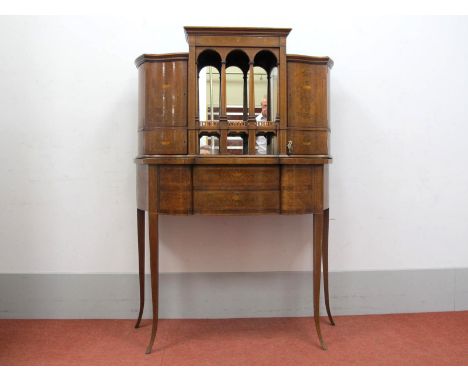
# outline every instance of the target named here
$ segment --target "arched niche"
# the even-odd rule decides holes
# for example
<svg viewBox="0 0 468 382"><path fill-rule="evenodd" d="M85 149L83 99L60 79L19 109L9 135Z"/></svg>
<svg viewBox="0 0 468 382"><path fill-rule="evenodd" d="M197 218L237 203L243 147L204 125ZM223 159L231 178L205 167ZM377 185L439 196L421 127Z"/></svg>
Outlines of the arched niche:
<svg viewBox="0 0 468 382"><path fill-rule="evenodd" d="M235 66L241 69L242 72L247 73L249 69L249 58L247 54L243 51L239 49L235 49L228 53L226 57L226 67L228 68L231 66Z"/></svg>
<svg viewBox="0 0 468 382"><path fill-rule="evenodd" d="M211 49L207 49L200 53L197 59L198 81L197 87L198 91L198 116L200 121L212 121L219 120L220 100L220 95L221 89L220 85L221 75L221 57L218 52Z"/></svg>
<svg viewBox="0 0 468 382"><path fill-rule="evenodd" d="M246 121L248 117L248 84L249 58L245 52L239 49L237 49L230 52L226 57L226 99L227 107L226 109L228 120L241 120Z"/></svg>
<svg viewBox="0 0 468 382"><path fill-rule="evenodd" d="M210 49L205 49L207 50L202 51L197 58L197 66L199 73L202 68L209 66L212 66L216 68L220 73L221 71L221 57L219 53L214 50Z"/></svg>
<svg viewBox="0 0 468 382"><path fill-rule="evenodd" d="M255 55L254 62L254 66L258 66L261 67L268 73L270 72L272 68L278 66L278 61L274 53L269 50L261 50Z"/></svg>
<svg viewBox="0 0 468 382"><path fill-rule="evenodd" d="M217 68L212 66L206 66L200 70L198 80L198 95L199 117L199 121L215 121L219 120L220 104L220 74Z"/></svg>
<svg viewBox="0 0 468 382"><path fill-rule="evenodd" d="M262 105L262 100L266 98L267 104L267 114L266 121L274 121L277 113L278 91L278 60L274 53L268 50L261 50L255 55L254 62L254 72L256 77L255 84L255 105L261 109Z"/></svg>
<svg viewBox="0 0 468 382"><path fill-rule="evenodd" d="M267 107L269 103L268 88L268 75L264 68L258 66L254 66L254 86L255 108L255 112L257 121L262 121L264 122L272 120L268 117L267 108L265 112L266 112L267 116L265 118L262 116L264 99L268 100L267 101Z"/></svg>

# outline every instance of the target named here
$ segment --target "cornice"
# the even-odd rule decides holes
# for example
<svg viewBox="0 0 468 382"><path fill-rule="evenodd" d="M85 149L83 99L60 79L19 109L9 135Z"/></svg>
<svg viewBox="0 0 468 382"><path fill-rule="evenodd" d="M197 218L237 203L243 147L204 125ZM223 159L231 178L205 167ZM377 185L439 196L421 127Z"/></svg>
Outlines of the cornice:
<svg viewBox="0 0 468 382"><path fill-rule="evenodd" d="M216 36L236 36L243 35L241 36L260 37L287 37L291 30L291 28L266 28L244 27L217 27L195 26L185 26L184 29L187 42L188 42L189 35Z"/></svg>
<svg viewBox="0 0 468 382"><path fill-rule="evenodd" d="M143 54L136 58L135 63L135 64L137 68L142 64L145 62L153 62L176 61L188 61L189 54L187 53L169 53L167 54Z"/></svg>
<svg viewBox="0 0 468 382"><path fill-rule="evenodd" d="M333 67L334 63L332 59L330 57L326 56L322 57L312 56L300 55L292 54L288 54L287 57L287 62L297 62L313 64L320 65L327 65L330 69Z"/></svg>

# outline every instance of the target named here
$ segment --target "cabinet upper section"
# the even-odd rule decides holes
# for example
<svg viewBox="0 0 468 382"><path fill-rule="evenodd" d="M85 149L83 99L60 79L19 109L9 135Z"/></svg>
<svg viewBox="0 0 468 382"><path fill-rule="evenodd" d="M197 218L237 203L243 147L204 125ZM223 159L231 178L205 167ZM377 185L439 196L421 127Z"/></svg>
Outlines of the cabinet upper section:
<svg viewBox="0 0 468 382"><path fill-rule="evenodd" d="M144 155L296 155L329 155L329 71L334 62L328 57L316 57L286 54L286 39L292 29L286 28L194 27L184 27L190 53L155 54L143 54L134 61L139 71L139 154Z"/></svg>

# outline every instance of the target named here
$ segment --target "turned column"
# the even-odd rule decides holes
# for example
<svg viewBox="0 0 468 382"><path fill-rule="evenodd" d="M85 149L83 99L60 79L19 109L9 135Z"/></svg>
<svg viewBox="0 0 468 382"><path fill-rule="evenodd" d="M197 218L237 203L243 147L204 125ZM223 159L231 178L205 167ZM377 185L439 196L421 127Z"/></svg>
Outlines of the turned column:
<svg viewBox="0 0 468 382"><path fill-rule="evenodd" d="M272 120L271 113L271 72L270 70L267 74L267 120L270 121Z"/></svg>
<svg viewBox="0 0 468 382"><path fill-rule="evenodd" d="M248 120L251 121L255 121L256 116L255 113L255 104L254 83L254 63L250 61L249 66L249 116Z"/></svg>
<svg viewBox="0 0 468 382"><path fill-rule="evenodd" d="M249 133L248 138L248 151L249 155L255 155L256 151L255 147L256 145L256 120L255 109L254 76L254 62L250 62L249 65L249 105L248 128Z"/></svg>
<svg viewBox="0 0 468 382"><path fill-rule="evenodd" d="M243 72L243 120L246 121L248 120L248 105L247 100L248 102L247 76L247 72Z"/></svg>

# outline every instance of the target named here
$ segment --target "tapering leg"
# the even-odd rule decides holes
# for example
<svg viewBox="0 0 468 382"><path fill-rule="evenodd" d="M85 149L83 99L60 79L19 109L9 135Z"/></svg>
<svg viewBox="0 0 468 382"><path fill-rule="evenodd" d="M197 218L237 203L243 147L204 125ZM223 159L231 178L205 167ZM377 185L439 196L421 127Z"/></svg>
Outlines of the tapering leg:
<svg viewBox="0 0 468 382"><path fill-rule="evenodd" d="M329 216L329 209L325 209L323 214L324 218L323 238L322 245L322 257L323 269L324 285L324 289L325 303L327 312L331 325L335 325L334 321L331 314L329 300L329 296L328 273L328 250Z"/></svg>
<svg viewBox="0 0 468 382"><path fill-rule="evenodd" d="M153 316L152 323L152 331L150 341L146 350L146 354L151 354L152 348L156 335L158 323L158 299L159 289L158 285L159 277L159 253L158 249L159 244L158 233L158 214L150 211L149 216L149 230L150 252L151 287Z"/></svg>
<svg viewBox="0 0 468 382"><path fill-rule="evenodd" d="M314 214L313 217L313 294L314 316L315 323L316 329L320 342L321 346L323 350L327 350L327 346L323 340L320 328L320 289L321 267L321 254L322 250L323 228L323 220L324 222L323 214Z"/></svg>
<svg viewBox="0 0 468 382"><path fill-rule="evenodd" d="M144 294L145 286L145 211L143 210L137 209L137 224L138 244L139 266L139 275L140 297L140 306L138 318L136 323L135 328L139 328L141 322L142 316L144 309L144 302L145 298Z"/></svg>

